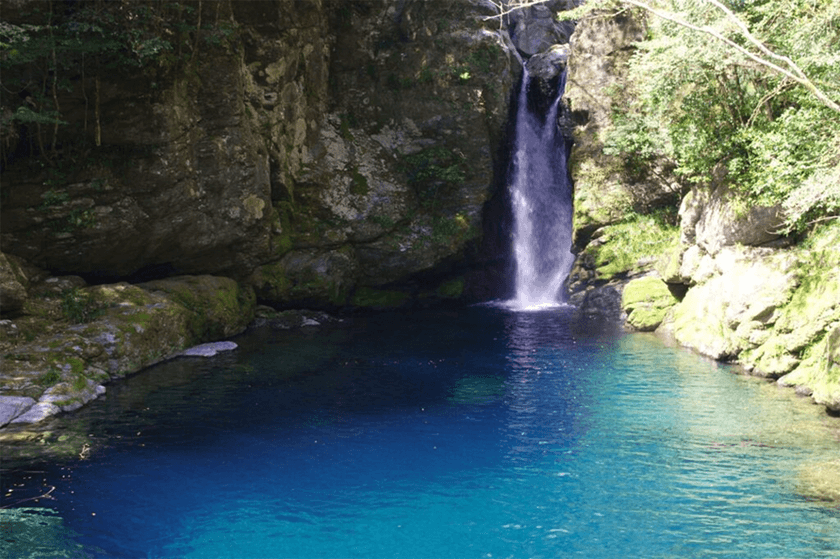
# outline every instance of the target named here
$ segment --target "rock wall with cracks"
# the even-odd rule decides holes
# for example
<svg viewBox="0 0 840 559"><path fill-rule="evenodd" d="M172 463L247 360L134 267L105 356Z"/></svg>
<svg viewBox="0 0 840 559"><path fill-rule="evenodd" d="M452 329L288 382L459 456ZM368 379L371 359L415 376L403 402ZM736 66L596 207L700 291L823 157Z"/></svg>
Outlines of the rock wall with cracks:
<svg viewBox="0 0 840 559"><path fill-rule="evenodd" d="M412 0L320 1L213 2L214 17L236 31L221 44L203 44L175 70L154 69L155 81L117 72L103 78L98 93L102 143L61 162L60 172L39 170L30 157L3 166L2 250L52 273L79 275L92 282L147 279L183 274L221 274L253 286L263 302L283 308L303 305L334 308L349 305L356 290L395 284L414 295L480 264L484 206L494 194L493 169L504 133L510 91L519 67L497 22L484 19L493 13L493 5L479 0L446 3ZM69 146L71 128L91 131L90 84L76 84L59 101L68 124L61 129ZM25 14L30 1L18 0L5 17Z"/></svg>
<svg viewBox="0 0 840 559"><path fill-rule="evenodd" d="M3 161L0 274L0 365L0 423L16 429L79 406L99 395L106 383L178 354L185 347L238 334L255 316L255 301L280 308L394 307L493 296L492 267L499 268L505 242L487 243L487 206L502 214L496 170L506 137L508 103L521 68L507 34L491 19L493 4L482 1L367 0L363 1L269 0L213 3L212 17L233 32L222 42L203 42L197 25L183 63L101 75L97 120L101 125L100 146L93 143L92 79L72 84L59 100L67 126L61 126L53 166L45 165L27 144L5 146L16 156ZM26 23L32 0L14 0L4 11L4 19ZM70 150L81 132L85 149ZM183 3L199 10L201 2Z"/></svg>

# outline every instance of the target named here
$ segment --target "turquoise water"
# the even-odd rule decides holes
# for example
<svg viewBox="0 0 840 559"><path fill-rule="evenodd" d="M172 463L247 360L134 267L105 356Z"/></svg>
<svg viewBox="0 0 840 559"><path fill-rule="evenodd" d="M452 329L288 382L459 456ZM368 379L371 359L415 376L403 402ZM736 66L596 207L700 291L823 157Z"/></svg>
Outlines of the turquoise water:
<svg viewBox="0 0 840 559"><path fill-rule="evenodd" d="M62 420L85 430L93 437L88 460L29 466L27 472L6 473L4 487L25 485L26 480L55 487L50 499L2 510L4 557L229 558L729 557L840 557L840 510L800 496L802 467L838 457L837 422L790 394L642 334L625 335L606 324L576 322L569 310L521 313L482 307L456 311L354 317L335 328L287 332L264 328L237 339L241 349L213 360L178 359L111 386L105 398Z"/></svg>

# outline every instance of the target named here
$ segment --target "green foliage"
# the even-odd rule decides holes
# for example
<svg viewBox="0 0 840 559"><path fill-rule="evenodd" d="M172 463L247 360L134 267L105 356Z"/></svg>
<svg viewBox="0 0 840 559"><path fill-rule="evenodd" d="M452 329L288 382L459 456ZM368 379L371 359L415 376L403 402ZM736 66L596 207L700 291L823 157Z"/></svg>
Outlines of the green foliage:
<svg viewBox="0 0 840 559"><path fill-rule="evenodd" d="M64 317L72 323L78 324L91 322L100 316L105 312L106 306L102 304L90 293L77 289L69 289L61 293L61 307Z"/></svg>
<svg viewBox="0 0 840 559"><path fill-rule="evenodd" d="M452 217L444 216L435 216L432 221L431 236L430 240L435 245L453 247L473 233L464 215L458 214Z"/></svg>
<svg viewBox="0 0 840 559"><path fill-rule="evenodd" d="M58 383L61 379L61 373L56 369L50 369L49 371L39 376L36 382L39 386L46 387L52 386Z"/></svg>
<svg viewBox="0 0 840 559"><path fill-rule="evenodd" d="M408 182L416 191L422 205L427 206L433 205L440 188L457 184L465 180L465 157L457 151L438 145L404 157L400 166L407 176Z"/></svg>
<svg viewBox="0 0 840 559"><path fill-rule="evenodd" d="M77 357L71 357L67 359L67 361L71 368L71 372L77 375L83 374L85 368L85 364L83 360Z"/></svg>
<svg viewBox="0 0 840 559"><path fill-rule="evenodd" d="M87 378L81 373L76 374L73 381L72 386L73 390L79 392L87 388L88 384Z"/></svg>
<svg viewBox="0 0 840 559"><path fill-rule="evenodd" d="M350 192L355 195L363 196L368 194L369 190L368 178L366 177L358 171L358 168L354 168L351 173L351 179Z"/></svg>
<svg viewBox="0 0 840 559"><path fill-rule="evenodd" d="M374 215L369 215L367 219L371 222L375 224L384 229L389 230L394 228L397 222L391 217L387 215L381 215L378 214Z"/></svg>
<svg viewBox="0 0 840 559"><path fill-rule="evenodd" d="M59 206L69 201L69 195L67 192L54 189L47 190L41 197L42 202L38 209L42 211L54 206Z"/></svg>
<svg viewBox="0 0 840 559"><path fill-rule="evenodd" d="M595 266L599 279L607 279L633 271L639 264L648 264L665 254L678 237L678 227L670 224L663 214L645 215L631 214L625 222L607 226L600 229L594 240L585 249L583 256L592 260Z"/></svg>
<svg viewBox="0 0 840 559"><path fill-rule="evenodd" d="M609 132L604 151L621 157L630 172L644 173L656 159L673 162L677 175L687 183L713 186L722 181L742 192L750 204L782 204L788 212L788 227L793 230L802 229L815 220L840 212L840 113L831 110L808 90L707 34L648 14L649 38L638 44L638 51L628 67L628 75L635 91L614 116L614 126ZM840 100L840 0L817 2L810 0L741 0L725 3L762 43L778 54L792 58L816 86L835 100ZM648 2L699 27L720 32L738 44L759 53L718 10L708 3L683 0L665 0ZM763 53L763 57L783 66L781 61Z"/></svg>

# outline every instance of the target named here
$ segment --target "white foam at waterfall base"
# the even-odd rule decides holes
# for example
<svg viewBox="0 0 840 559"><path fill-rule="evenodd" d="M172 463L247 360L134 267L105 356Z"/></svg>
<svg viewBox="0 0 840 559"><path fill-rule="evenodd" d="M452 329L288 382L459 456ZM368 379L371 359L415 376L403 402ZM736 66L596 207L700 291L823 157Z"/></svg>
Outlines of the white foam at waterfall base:
<svg viewBox="0 0 840 559"><path fill-rule="evenodd" d="M572 190L568 175L563 138L557 126L557 117L564 84L562 78L555 99L546 115L535 114L529 110L527 94L530 77L524 69L519 95L516 117L513 165L510 180L512 211L514 219L513 250L516 267L515 296L503 305L513 310L531 311L564 306L562 288L575 259L571 252L572 238Z"/></svg>

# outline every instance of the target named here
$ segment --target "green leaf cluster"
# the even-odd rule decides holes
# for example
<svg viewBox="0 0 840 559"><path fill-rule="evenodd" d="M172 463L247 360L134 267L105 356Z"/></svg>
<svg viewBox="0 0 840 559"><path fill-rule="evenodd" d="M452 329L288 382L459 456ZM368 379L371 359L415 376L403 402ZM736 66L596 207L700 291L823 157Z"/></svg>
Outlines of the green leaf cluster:
<svg viewBox="0 0 840 559"><path fill-rule="evenodd" d="M78 289L65 290L61 295L61 309L66 319L73 323L79 324L91 322L103 314L107 307L106 305L96 299L91 293Z"/></svg>
<svg viewBox="0 0 840 559"><path fill-rule="evenodd" d="M459 152L440 145L436 145L403 157L400 167L406 174L409 183L415 190L422 205L426 206L433 205L439 190L463 182L466 176L465 157Z"/></svg>
<svg viewBox="0 0 840 559"><path fill-rule="evenodd" d="M681 182L714 187L723 182L741 192L751 204L781 204L787 211L789 230L803 229L815 220L840 213L840 113L829 108L804 87L759 63L709 34L645 13L649 28L648 38L640 44L626 71L635 90L632 103L624 103L615 115L604 150L623 157L629 167L642 170L658 159L671 161ZM840 101L840 0L729 0L724 3L772 53L792 59L819 89L836 101ZM661 0L648 3L705 30L717 31L752 52L761 53L739 32L735 24L709 3L690 0ZM761 54L775 64L784 65L783 60Z"/></svg>

